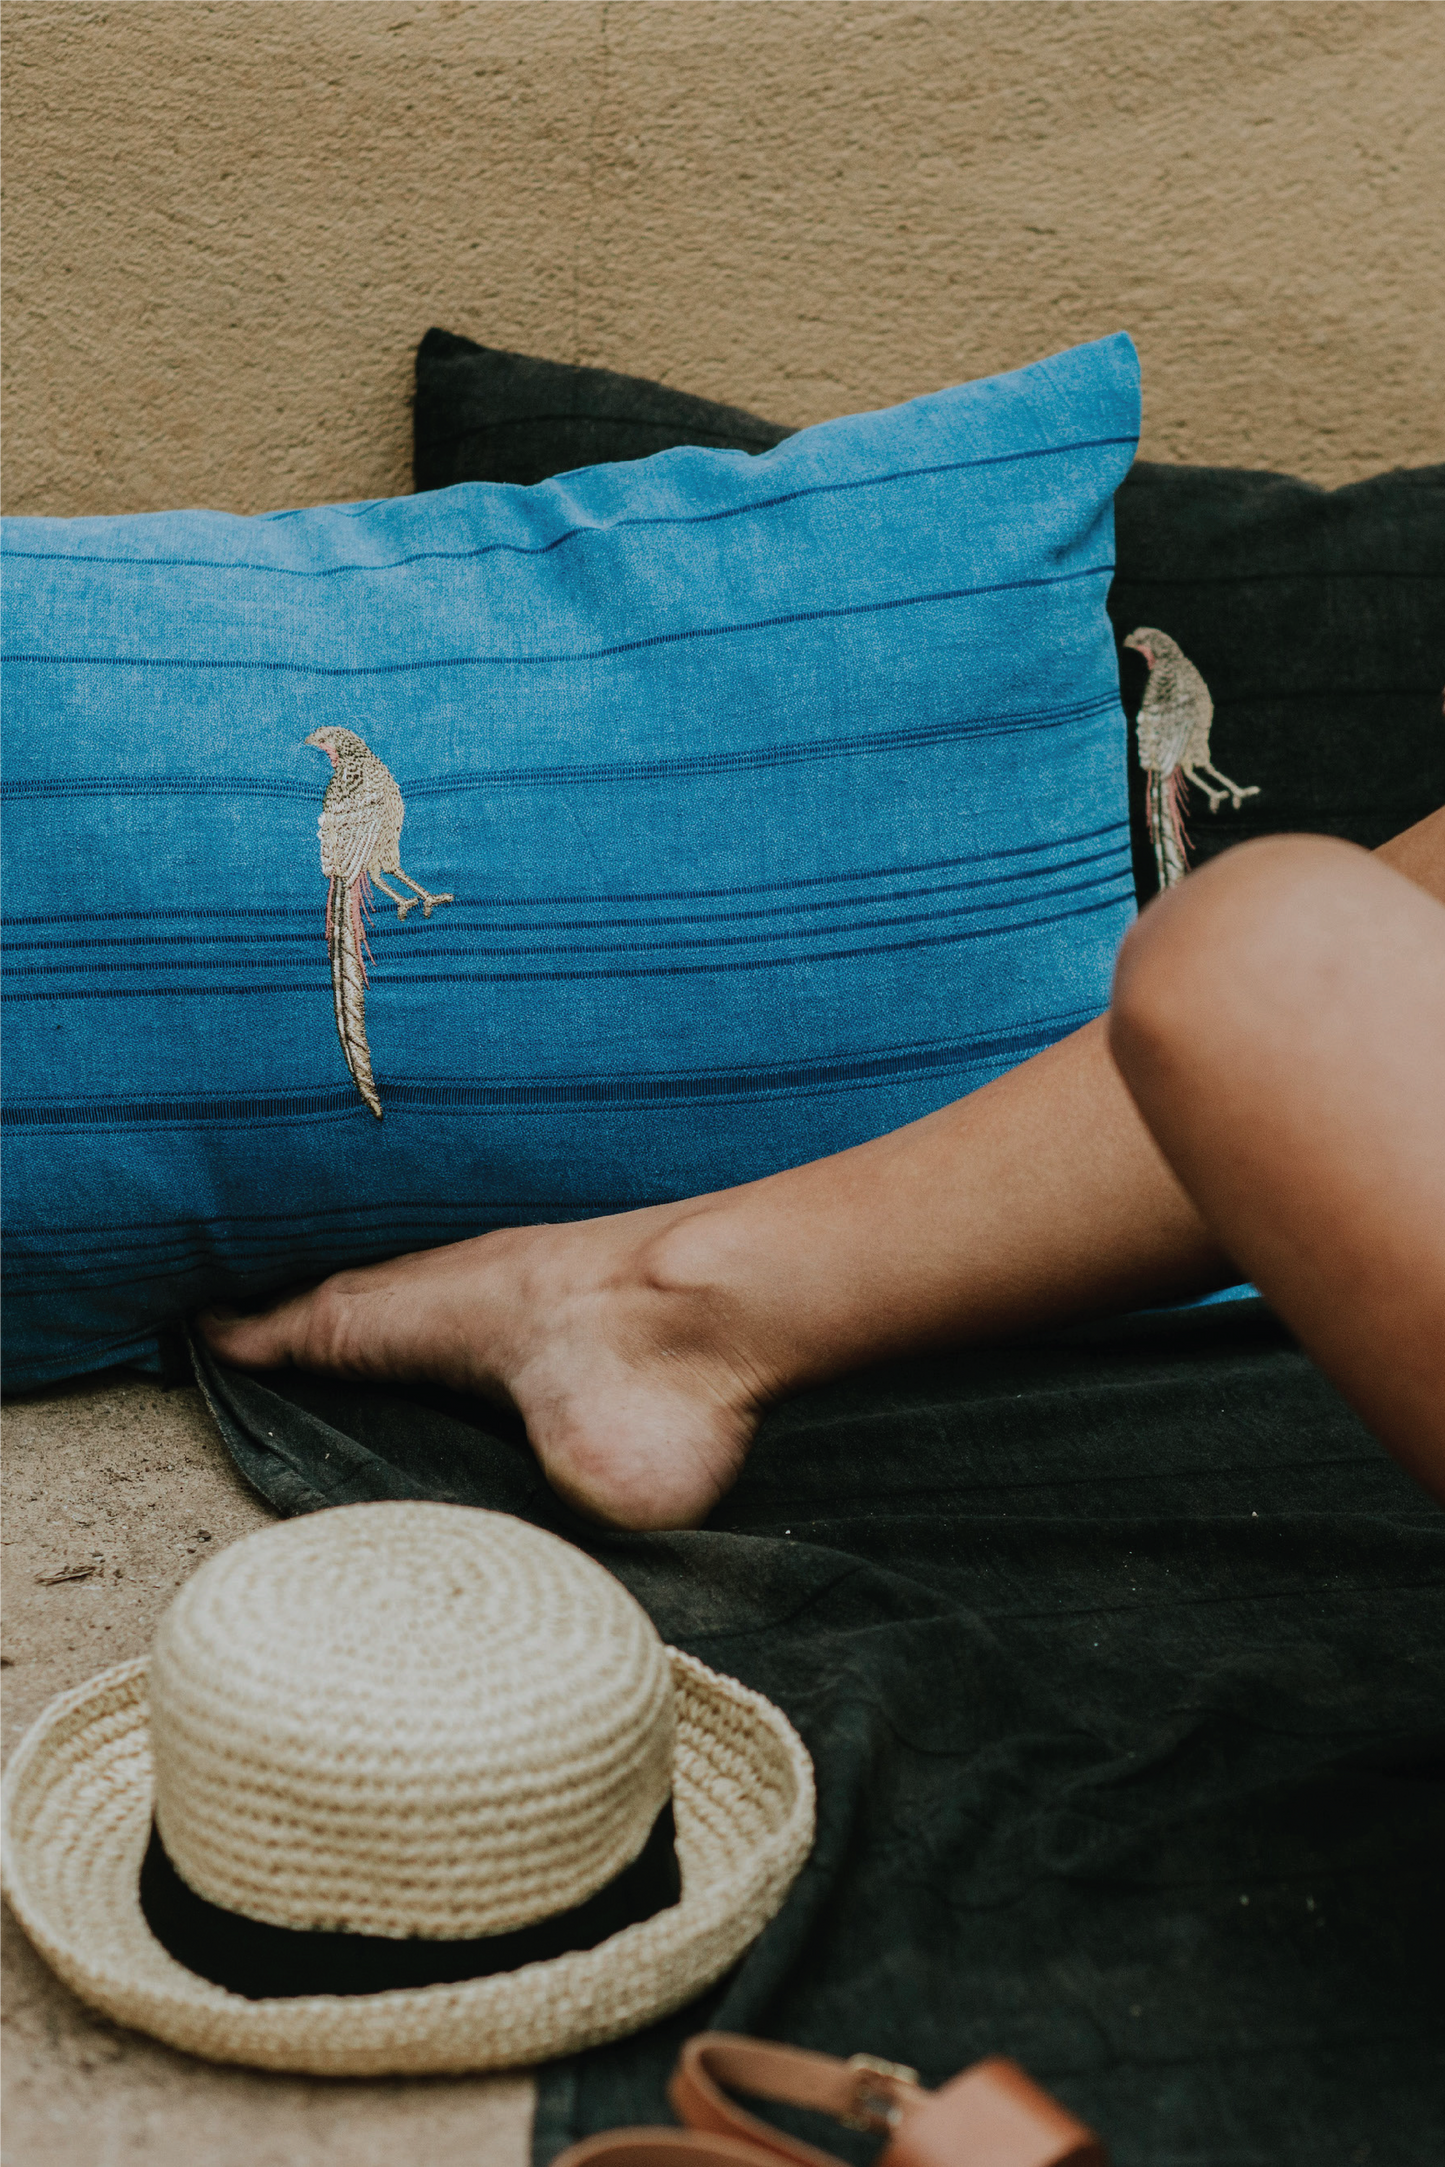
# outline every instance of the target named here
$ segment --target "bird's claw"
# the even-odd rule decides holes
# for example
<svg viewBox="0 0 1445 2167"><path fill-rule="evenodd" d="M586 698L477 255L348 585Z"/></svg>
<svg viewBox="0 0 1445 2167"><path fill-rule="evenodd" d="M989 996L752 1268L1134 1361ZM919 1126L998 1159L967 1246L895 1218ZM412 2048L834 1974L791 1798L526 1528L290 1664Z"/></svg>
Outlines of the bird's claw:
<svg viewBox="0 0 1445 2167"><path fill-rule="evenodd" d="M397 910L398 918L403 921L410 910L414 908L416 899L398 903Z"/></svg>
<svg viewBox="0 0 1445 2167"><path fill-rule="evenodd" d="M443 893L426 897L423 903L423 910L424 918L429 918L434 905L451 902L455 899L451 893Z"/></svg>

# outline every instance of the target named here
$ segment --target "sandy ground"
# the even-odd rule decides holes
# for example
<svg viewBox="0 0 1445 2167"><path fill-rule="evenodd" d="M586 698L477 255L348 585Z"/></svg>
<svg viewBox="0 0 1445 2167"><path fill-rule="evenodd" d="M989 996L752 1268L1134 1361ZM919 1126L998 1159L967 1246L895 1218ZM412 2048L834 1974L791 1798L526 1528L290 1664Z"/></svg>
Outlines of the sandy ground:
<svg viewBox="0 0 1445 2167"><path fill-rule="evenodd" d="M345 2167L524 2167L533 2088L528 2077L341 2082L299 2080L207 2065L91 2016L47 1970L7 1913L4 1937L4 2164L10 2167ZM206 1556L273 1517L234 1472L194 1390L163 1391L114 1373L98 1381L9 1403L4 1416L4 1746L7 1753L49 1699L107 1665L143 1653L168 1599Z"/></svg>

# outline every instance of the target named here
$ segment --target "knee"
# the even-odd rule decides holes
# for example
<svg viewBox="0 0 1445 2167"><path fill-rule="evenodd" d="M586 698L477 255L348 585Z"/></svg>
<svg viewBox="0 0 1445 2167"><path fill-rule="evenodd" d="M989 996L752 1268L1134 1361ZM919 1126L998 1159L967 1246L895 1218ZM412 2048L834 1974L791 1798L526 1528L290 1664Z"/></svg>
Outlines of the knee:
<svg viewBox="0 0 1445 2167"><path fill-rule="evenodd" d="M1126 938L1116 968L1110 1019L1110 1046L1127 1076L1133 1062L1168 1060L1174 1053L1207 1045L1213 1058L1227 1058L1231 1045L1287 1022L1291 1010L1320 996L1342 946L1358 926L1382 871L1355 845L1314 835L1266 838L1225 854L1149 905Z"/></svg>

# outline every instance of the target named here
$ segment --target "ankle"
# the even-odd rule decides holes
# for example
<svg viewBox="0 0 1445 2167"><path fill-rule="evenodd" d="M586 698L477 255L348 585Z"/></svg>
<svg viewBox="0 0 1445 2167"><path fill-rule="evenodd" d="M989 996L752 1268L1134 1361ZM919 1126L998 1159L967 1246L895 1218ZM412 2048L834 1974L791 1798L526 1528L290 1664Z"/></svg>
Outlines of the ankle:
<svg viewBox="0 0 1445 2167"><path fill-rule="evenodd" d="M656 1302L661 1333L668 1352L685 1359L704 1360L726 1372L736 1381L739 1396L754 1412L786 1390L792 1381L754 1275L747 1242L725 1205L686 1210L646 1238L637 1255L636 1268L641 1285Z"/></svg>

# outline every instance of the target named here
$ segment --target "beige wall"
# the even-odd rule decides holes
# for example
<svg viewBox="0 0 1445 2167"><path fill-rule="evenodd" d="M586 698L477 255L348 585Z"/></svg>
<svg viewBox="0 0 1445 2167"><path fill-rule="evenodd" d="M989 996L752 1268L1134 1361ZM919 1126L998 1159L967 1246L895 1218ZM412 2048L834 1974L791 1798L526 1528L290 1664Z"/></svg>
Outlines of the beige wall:
<svg viewBox="0 0 1445 2167"><path fill-rule="evenodd" d="M1286 468L1328 482L1441 457L1445 340L1445 8L1430 0L1334 5L1136 0L894 0L129 0L10 0L5 12L4 485L11 512L110 512L200 502L245 510L408 488L410 352L433 321L498 344L639 371L797 423L895 400L1126 325L1144 353L1146 454Z"/></svg>

